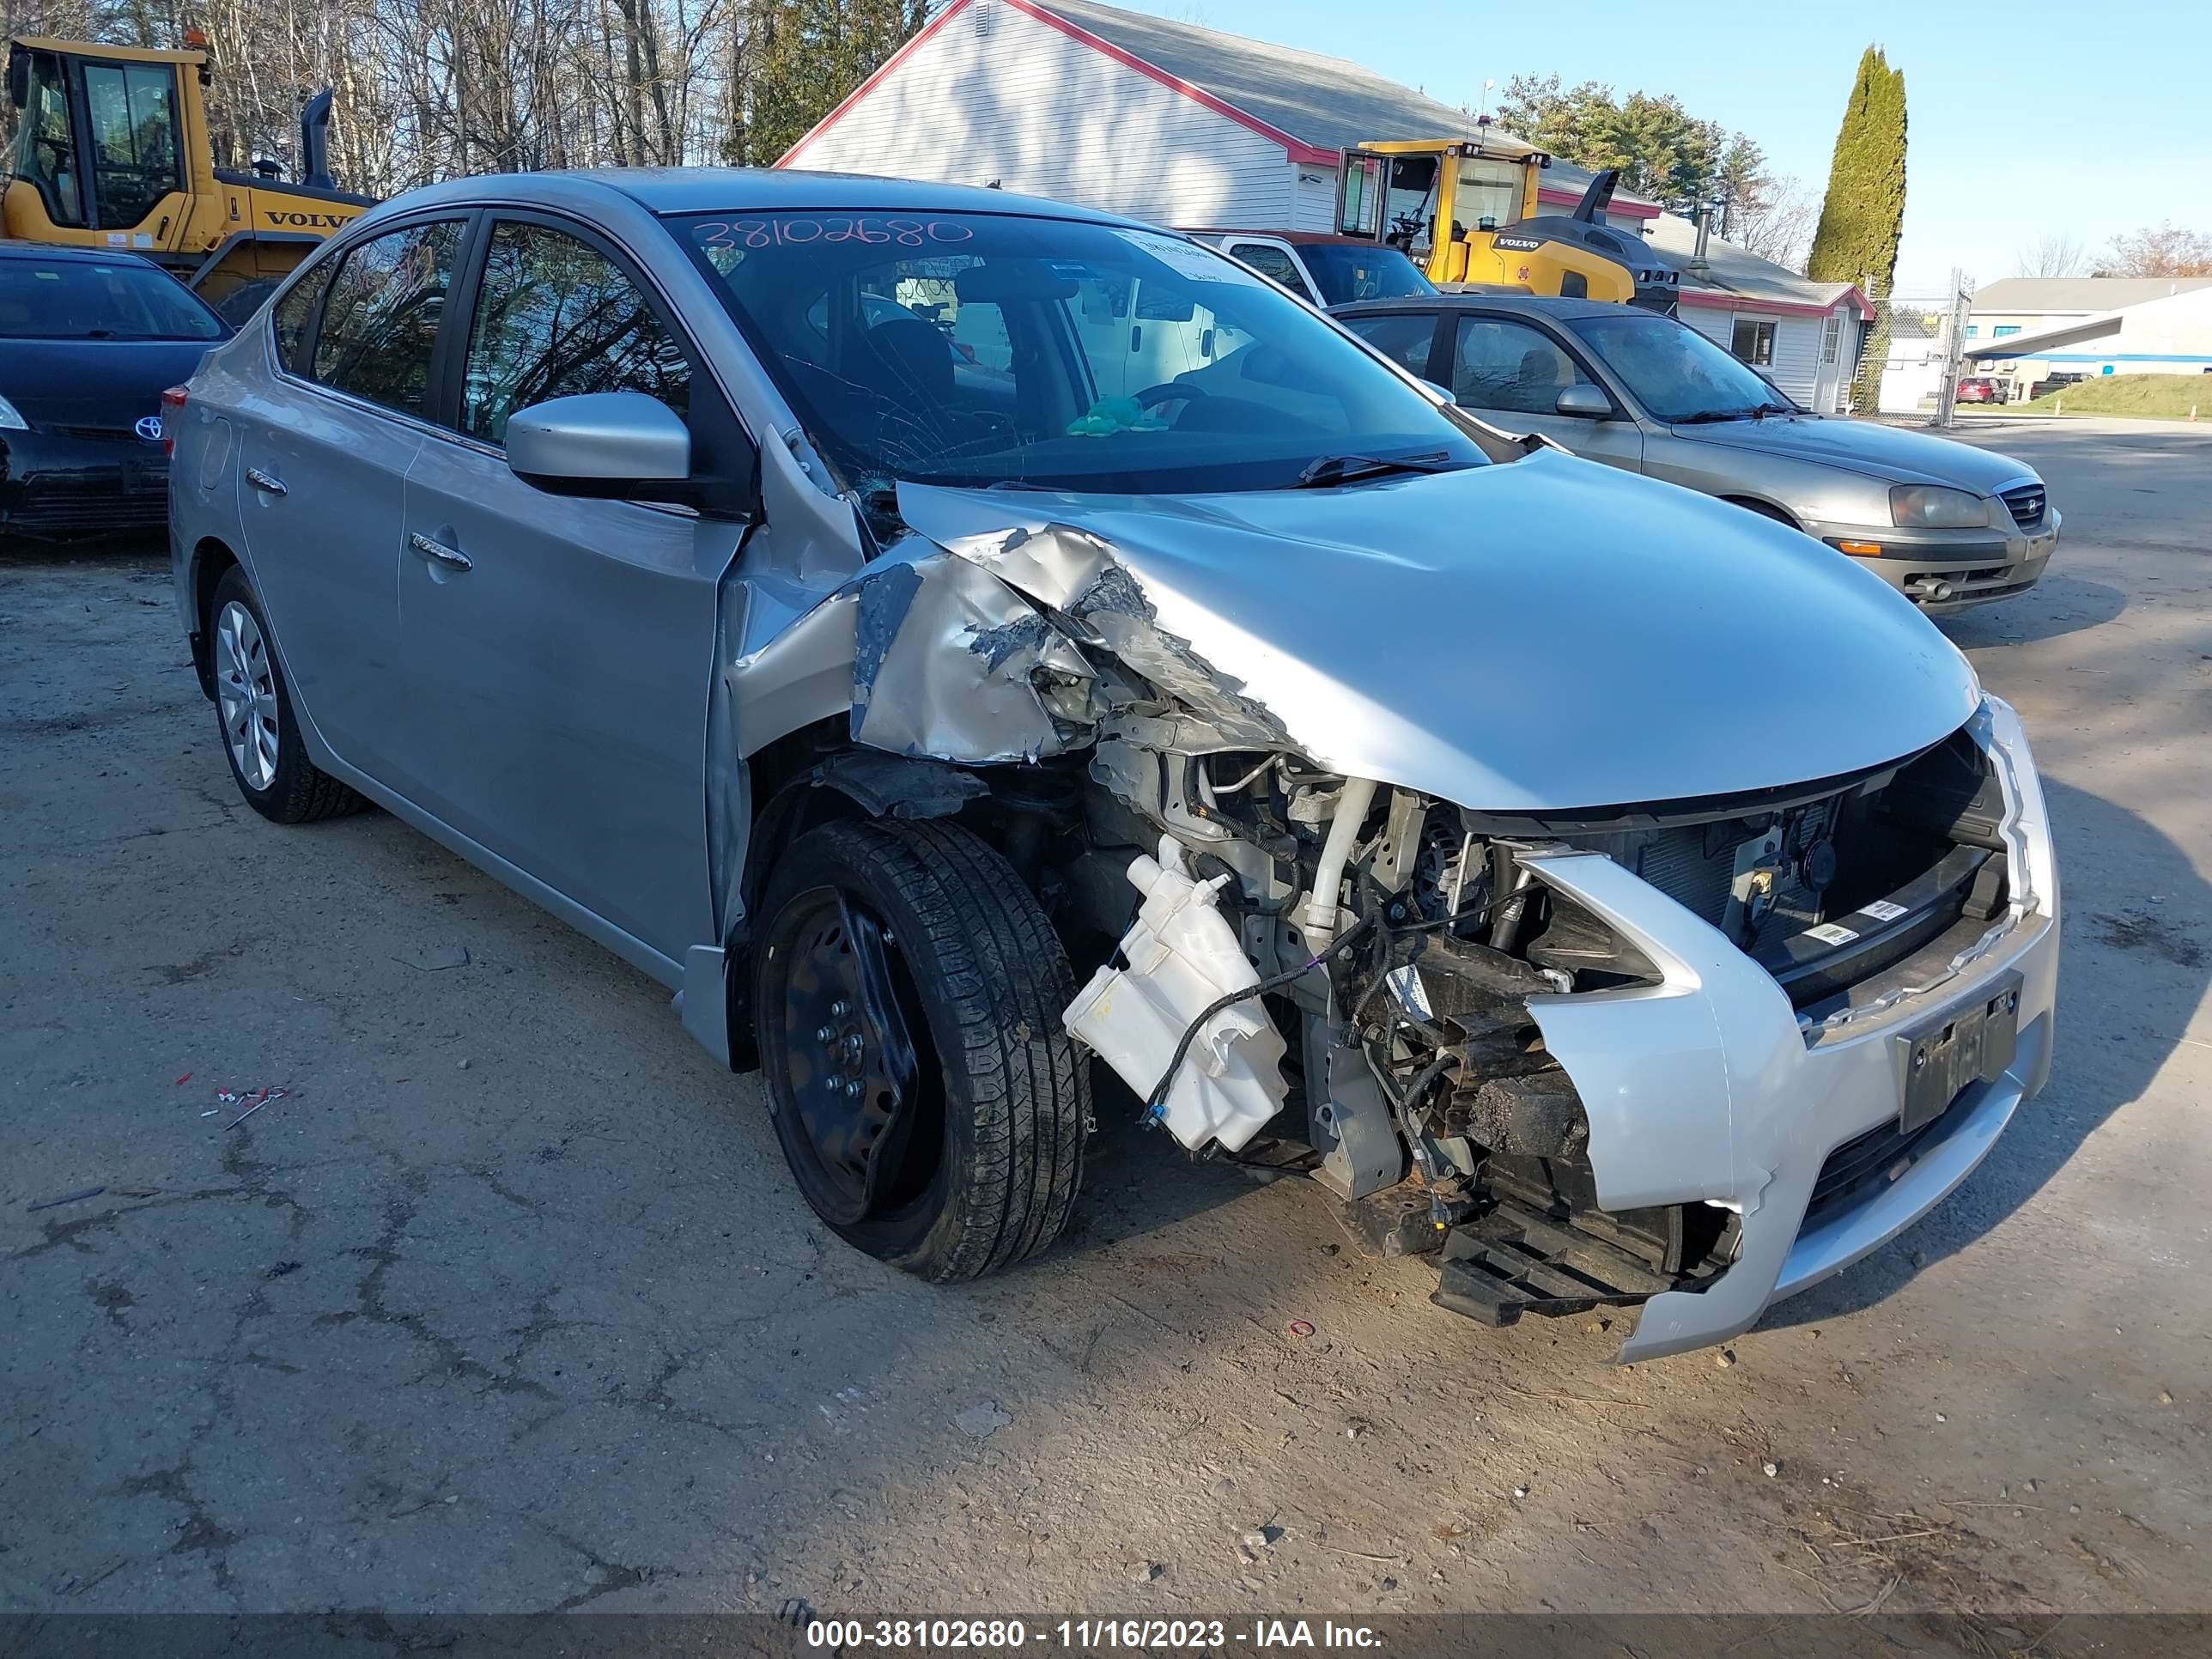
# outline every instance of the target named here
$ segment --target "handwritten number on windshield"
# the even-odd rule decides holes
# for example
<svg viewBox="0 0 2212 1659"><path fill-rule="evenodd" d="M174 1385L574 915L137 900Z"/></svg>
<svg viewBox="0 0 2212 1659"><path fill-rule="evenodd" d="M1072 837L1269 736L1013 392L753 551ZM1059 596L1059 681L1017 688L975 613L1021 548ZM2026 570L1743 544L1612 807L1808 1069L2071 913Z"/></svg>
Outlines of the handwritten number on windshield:
<svg viewBox="0 0 2212 1659"><path fill-rule="evenodd" d="M756 250L823 243L857 242L870 245L915 248L963 242L972 239L973 228L959 222L895 217L830 218L793 215L720 222L702 222L693 227L693 240L706 247Z"/></svg>

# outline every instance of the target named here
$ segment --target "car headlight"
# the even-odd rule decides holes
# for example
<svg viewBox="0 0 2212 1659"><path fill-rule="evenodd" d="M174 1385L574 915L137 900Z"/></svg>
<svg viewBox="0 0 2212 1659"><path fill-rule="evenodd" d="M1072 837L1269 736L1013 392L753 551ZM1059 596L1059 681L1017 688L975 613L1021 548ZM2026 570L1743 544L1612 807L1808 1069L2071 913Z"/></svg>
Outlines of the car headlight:
<svg viewBox="0 0 2212 1659"><path fill-rule="evenodd" d="M1890 496L1893 523L1902 527L1944 528L1985 527L1989 522L1989 504L1985 499L1966 490L1938 486L1900 486L1891 489Z"/></svg>
<svg viewBox="0 0 2212 1659"><path fill-rule="evenodd" d="M0 430L12 429L28 431L28 424L17 410L3 397L0 397Z"/></svg>

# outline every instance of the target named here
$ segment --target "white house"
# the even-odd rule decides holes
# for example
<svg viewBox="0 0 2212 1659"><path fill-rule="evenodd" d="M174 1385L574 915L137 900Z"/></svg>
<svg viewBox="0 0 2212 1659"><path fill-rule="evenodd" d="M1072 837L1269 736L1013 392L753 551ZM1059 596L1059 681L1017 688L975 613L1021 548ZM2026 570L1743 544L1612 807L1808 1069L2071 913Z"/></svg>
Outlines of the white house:
<svg viewBox="0 0 2212 1659"><path fill-rule="evenodd" d="M1474 117L1348 62L1082 0L955 0L787 152L777 166L990 184L1182 228L1334 230L1341 149L1365 142L1474 136ZM1544 178L1543 201L1563 210L1577 202L1589 174L1557 163ZM1607 217L1624 225L1656 217L1656 205L1617 194Z"/></svg>
<svg viewBox="0 0 2212 1659"><path fill-rule="evenodd" d="M1475 136L1473 117L1355 64L1084 0L955 0L779 160L778 167L859 172L1003 187L1184 228L1333 231L1342 150L1364 142ZM1824 410L1837 409L1855 364L1866 303L1849 284L1815 284L1716 238L1681 286L1683 319L1763 369L1793 397ZM1695 228L1634 197L1616 193L1607 218L1642 229L1679 264L1688 266ZM1556 162L1544 173L1540 198L1549 210L1571 210L1590 179L1587 171Z"/></svg>
<svg viewBox="0 0 2212 1659"><path fill-rule="evenodd" d="M1872 307L1855 284L1817 283L1712 235L1708 237L1700 258L1695 223L1662 212L1643 227L1647 239L1684 272L1679 292L1680 318L1760 370L1798 402L1821 413L1844 408Z"/></svg>
<svg viewBox="0 0 2212 1659"><path fill-rule="evenodd" d="M1994 283L1976 295L1964 354L1972 371L2009 378L2020 396L2054 374L2094 376L2146 374L2212 374L2212 278L2088 278L2056 282L2016 279Z"/></svg>

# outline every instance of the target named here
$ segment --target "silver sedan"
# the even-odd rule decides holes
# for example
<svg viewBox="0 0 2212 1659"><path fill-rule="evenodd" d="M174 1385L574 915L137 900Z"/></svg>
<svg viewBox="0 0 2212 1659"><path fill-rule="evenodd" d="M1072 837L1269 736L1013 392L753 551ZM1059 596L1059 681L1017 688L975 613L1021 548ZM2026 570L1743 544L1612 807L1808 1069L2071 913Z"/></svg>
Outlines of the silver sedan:
<svg viewBox="0 0 2212 1659"><path fill-rule="evenodd" d="M2019 594L2040 579L2058 539L2061 520L2034 471L2015 459L1920 433L1806 412L1765 378L1697 331L1668 317L1617 305L1494 294L1344 305L1334 314L1381 351L1452 393L1468 412L1510 432L1540 432L1579 455L1696 489L1789 524L1855 558L1932 613L1951 611Z"/></svg>
<svg viewBox="0 0 2212 1659"><path fill-rule="evenodd" d="M1433 1255L1439 1305L1492 1324L1607 1305L1644 1310L1631 1359L1717 1341L1893 1236L1963 1181L2051 1066L2059 892L2039 781L2020 723L1899 594L1799 535L1714 501L1473 428L1330 320L1220 252L1121 219L989 191L803 173L636 171L458 180L392 201L334 236L191 380L175 414L171 513L177 598L235 784L256 811L292 825L376 803L613 949L672 991L683 1026L733 1068L760 1071L772 1133L806 1202L854 1249L936 1280L997 1272L1051 1244L1076 1206L1100 1073L1129 1090L1098 1097L1188 1152L1305 1170L1381 1250Z"/></svg>

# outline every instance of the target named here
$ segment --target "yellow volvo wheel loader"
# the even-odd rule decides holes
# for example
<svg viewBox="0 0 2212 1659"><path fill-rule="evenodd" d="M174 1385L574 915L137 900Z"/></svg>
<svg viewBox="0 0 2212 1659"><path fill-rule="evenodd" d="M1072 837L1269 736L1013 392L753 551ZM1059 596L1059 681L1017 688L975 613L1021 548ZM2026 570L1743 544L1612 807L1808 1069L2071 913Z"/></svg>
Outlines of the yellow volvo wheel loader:
<svg viewBox="0 0 2212 1659"><path fill-rule="evenodd" d="M0 233L38 244L131 251L174 270L224 316L239 322L321 240L374 204L372 198L335 189L327 170L328 91L310 99L301 114L301 180L279 181L274 163L258 162L252 173L216 169L203 94L210 75L204 50L158 51L24 36L9 41L7 92L15 114L15 133L0 212ZM195 30L185 38L196 46L206 44Z"/></svg>
<svg viewBox="0 0 2212 1659"><path fill-rule="evenodd" d="M1605 222L1619 173L1596 173L1571 215L1540 211L1540 176L1552 157L1534 147L1486 130L1477 138L1364 143L1342 152L1338 220L1340 233L1393 244L1406 250L1437 284L1470 283L1525 292L1632 304L1671 314L1675 311L1680 274L1638 234Z"/></svg>

